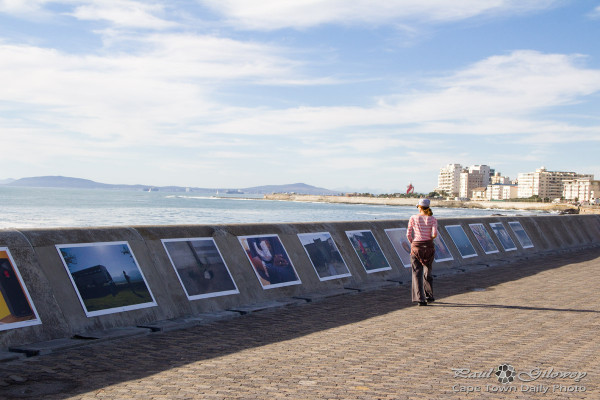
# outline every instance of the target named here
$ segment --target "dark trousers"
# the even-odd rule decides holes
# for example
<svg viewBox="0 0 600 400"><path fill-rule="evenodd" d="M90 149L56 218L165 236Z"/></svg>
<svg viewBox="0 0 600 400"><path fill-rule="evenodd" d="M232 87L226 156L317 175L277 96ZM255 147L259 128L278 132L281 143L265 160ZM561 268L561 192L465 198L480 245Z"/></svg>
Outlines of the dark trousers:
<svg viewBox="0 0 600 400"><path fill-rule="evenodd" d="M413 254L411 254L412 280L412 302L425 302L427 298L433 298L433 284L432 267L433 261L427 265L422 264L420 260Z"/></svg>

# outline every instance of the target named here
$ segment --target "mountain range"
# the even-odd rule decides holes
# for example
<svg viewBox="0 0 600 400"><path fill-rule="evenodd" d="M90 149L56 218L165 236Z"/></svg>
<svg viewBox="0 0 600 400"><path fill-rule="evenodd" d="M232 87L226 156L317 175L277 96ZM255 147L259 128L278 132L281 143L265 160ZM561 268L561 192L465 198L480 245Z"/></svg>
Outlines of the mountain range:
<svg viewBox="0 0 600 400"><path fill-rule="evenodd" d="M336 195L341 193L338 192L301 183L278 185L269 185L244 188L205 188L173 186L153 186L137 184L133 185L115 184L111 184L101 183L86 179L60 176L41 176L39 177L30 177L13 180L14 179L5 179L0 181L0 185L16 187L36 187L59 188L94 189L132 190L143 191L153 191L184 192L232 194L258 194L281 193L290 193L320 195Z"/></svg>

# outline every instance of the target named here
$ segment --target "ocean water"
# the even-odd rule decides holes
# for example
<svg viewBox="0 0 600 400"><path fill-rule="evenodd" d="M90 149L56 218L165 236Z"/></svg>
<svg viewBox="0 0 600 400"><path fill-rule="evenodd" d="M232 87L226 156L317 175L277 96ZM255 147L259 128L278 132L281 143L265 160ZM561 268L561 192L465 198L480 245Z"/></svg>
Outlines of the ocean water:
<svg viewBox="0 0 600 400"><path fill-rule="evenodd" d="M173 193L114 190L35 188L25 188L0 186L0 229L19 228L34 228L149 225L202 224L265 223L293 222L375 220L386 219L407 219L416 212L416 207L293 202L264 200L260 197L252 198L237 196L224 198L198 195L194 193L179 192ZM482 216L494 214L515 215L530 215L535 211L434 208L434 215L439 218Z"/></svg>

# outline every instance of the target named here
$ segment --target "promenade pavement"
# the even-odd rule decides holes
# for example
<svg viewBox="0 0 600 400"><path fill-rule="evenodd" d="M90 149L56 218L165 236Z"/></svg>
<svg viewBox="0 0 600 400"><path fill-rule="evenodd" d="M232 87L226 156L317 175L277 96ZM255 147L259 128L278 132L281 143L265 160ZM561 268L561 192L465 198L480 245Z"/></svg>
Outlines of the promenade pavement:
<svg viewBox="0 0 600 400"><path fill-rule="evenodd" d="M0 399L400 399L600 399L600 290L600 248L580 252L533 258L461 274L442 276L435 279L436 302L426 307L412 306L407 285L336 297L302 305L259 312L188 329L102 342L60 352L0 364ZM517 375L513 382L502 384L491 371L502 365L511 365Z"/></svg>

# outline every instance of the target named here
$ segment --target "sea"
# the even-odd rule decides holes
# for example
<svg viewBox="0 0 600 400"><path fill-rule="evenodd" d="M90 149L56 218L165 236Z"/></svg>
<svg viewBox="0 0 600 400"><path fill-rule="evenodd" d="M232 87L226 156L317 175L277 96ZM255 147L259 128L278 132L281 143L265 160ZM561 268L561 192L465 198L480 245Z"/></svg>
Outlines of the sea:
<svg viewBox="0 0 600 400"><path fill-rule="evenodd" d="M0 229L87 227L117 226L165 225L309 222L407 219L416 212L415 207L401 206L342 204L264 200L261 195L238 194L234 195L199 195L192 192L178 192L83 189L12 187L0 185ZM438 208L433 209L436 218L473 217L495 215L531 215L541 212L537 211L454 208Z"/></svg>

